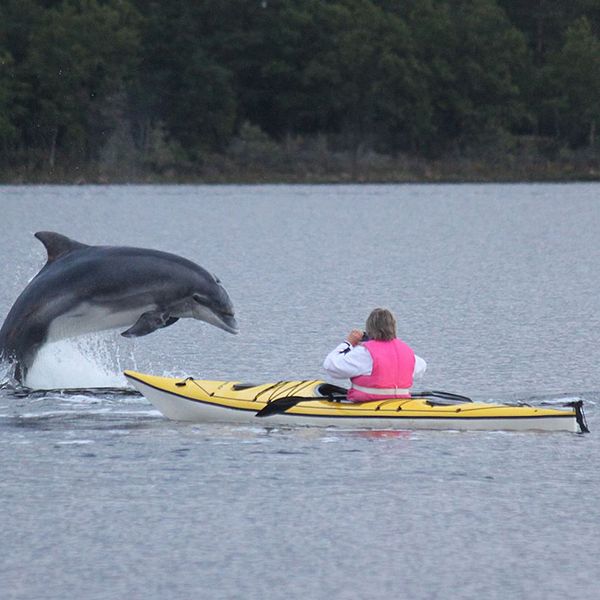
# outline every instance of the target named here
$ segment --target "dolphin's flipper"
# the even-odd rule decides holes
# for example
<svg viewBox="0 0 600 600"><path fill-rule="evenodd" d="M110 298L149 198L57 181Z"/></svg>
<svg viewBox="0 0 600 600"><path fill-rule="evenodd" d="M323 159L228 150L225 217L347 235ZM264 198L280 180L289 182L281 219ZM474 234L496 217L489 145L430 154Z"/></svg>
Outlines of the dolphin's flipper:
<svg viewBox="0 0 600 600"><path fill-rule="evenodd" d="M53 232L45 231L41 231L34 234L43 244L47 250L48 256L47 262L50 263L67 254L75 250L89 247L88 245L78 242L60 234Z"/></svg>
<svg viewBox="0 0 600 600"><path fill-rule="evenodd" d="M166 327L176 322L179 318L170 317L169 314L162 311L151 311L142 314L133 326L121 333L122 336L127 337L138 337L150 334L158 329Z"/></svg>

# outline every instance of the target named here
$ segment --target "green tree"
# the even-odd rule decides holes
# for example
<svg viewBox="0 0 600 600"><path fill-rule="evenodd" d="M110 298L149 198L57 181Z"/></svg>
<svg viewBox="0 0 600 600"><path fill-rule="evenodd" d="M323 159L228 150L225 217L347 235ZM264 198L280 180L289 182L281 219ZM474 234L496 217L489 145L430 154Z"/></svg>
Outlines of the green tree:
<svg viewBox="0 0 600 600"><path fill-rule="evenodd" d="M312 100L314 119L320 130L340 135L345 144L356 152L364 145L376 146L389 151L415 147L429 121L429 109L427 93L422 81L422 71L415 57L410 31L400 16L387 12L369 0L343 0L333 3L314 3L314 35L311 44L312 55L304 68L304 86Z"/></svg>
<svg viewBox="0 0 600 600"><path fill-rule="evenodd" d="M14 114L12 109L12 105L14 101L14 64L11 55L0 47L0 153L7 157L9 148L15 141L17 137L17 130L13 122Z"/></svg>
<svg viewBox="0 0 600 600"><path fill-rule="evenodd" d="M272 137L279 139L288 134L314 131L312 98L303 85L303 69L315 52L310 41L314 33L311 12L312 3L301 0L271 0L256 4L260 8L253 13L252 24L253 35L248 38L248 45L238 59L231 64L240 88L238 118L242 121L249 121L257 124Z"/></svg>
<svg viewBox="0 0 600 600"><path fill-rule="evenodd" d="M432 155L439 154L454 139L460 134L460 127L454 123L462 103L460 90L457 82L456 55L457 37L455 25L448 2L441 2L434 0L413 0L401 8L394 2L390 2L390 10L399 10L406 14L407 23L412 35L415 49L415 57L421 73L419 80L424 90L421 95L421 106L426 107L427 116L419 132L418 149L425 154Z"/></svg>
<svg viewBox="0 0 600 600"><path fill-rule="evenodd" d="M522 87L526 81L529 62L525 42L521 33L513 27L503 10L499 8L495 0L408 0L402 4L384 0L379 0L389 11L404 16L413 40L414 60L419 76L419 97L422 101L421 120L419 149L430 155L444 154L450 147L466 148L502 135L517 126L527 115L522 99Z"/></svg>
<svg viewBox="0 0 600 600"><path fill-rule="evenodd" d="M25 134L29 108L33 100L33 96L29 83L23 73L22 64L28 54L30 33L33 25L42 13L43 9L36 0L6 0L0 7L0 113L2 145L2 159L4 163L13 165L26 163L32 150Z"/></svg>
<svg viewBox="0 0 600 600"><path fill-rule="evenodd" d="M145 131L164 124L169 140L179 143L190 158L196 158L206 149L223 150L233 131L236 109L232 72L224 64L216 59L209 38L218 34L205 35L206 19L213 18L206 10L210 2L191 2L187 0L160 0L146 6L147 2L137 2L141 9L147 7L142 37L143 41L142 57L134 102L140 131Z"/></svg>
<svg viewBox="0 0 600 600"><path fill-rule="evenodd" d="M581 17L587 17L593 28L600 28L600 3L596 0L571 0L567 3L563 0L532 0L528 2L521 0L498 0L498 5L505 10L511 21L524 35L527 42L534 54L536 65L540 67L544 65L548 56L560 50L566 29L572 25L574 21Z"/></svg>
<svg viewBox="0 0 600 600"><path fill-rule="evenodd" d="M137 16L128 3L117 0L65 0L59 4L44 11L31 31L28 52L22 66L23 75L28 80L32 94L28 117L27 136L36 146L44 148L48 164L53 167L59 150L84 162L97 157L100 149L113 129L122 125L118 97L124 93L127 78L132 70L138 44L135 26Z"/></svg>
<svg viewBox="0 0 600 600"><path fill-rule="evenodd" d="M592 31L590 21L585 17L581 17L567 29L562 49L553 56L546 71L549 95L546 105L554 109L556 120L556 133L574 146L587 144L592 147L596 141L598 123L600 123L600 41Z"/></svg>
<svg viewBox="0 0 600 600"><path fill-rule="evenodd" d="M522 34L511 25L503 10L499 8L494 0L457 0L448 4L449 32L439 38L444 44L436 44L436 53L443 68L438 70L430 84L434 94L435 118L436 129L443 139L469 144L482 136L486 137L495 132L509 131L525 115L518 83L523 77L523 68L528 64L526 48ZM441 73L442 79L436 78Z"/></svg>

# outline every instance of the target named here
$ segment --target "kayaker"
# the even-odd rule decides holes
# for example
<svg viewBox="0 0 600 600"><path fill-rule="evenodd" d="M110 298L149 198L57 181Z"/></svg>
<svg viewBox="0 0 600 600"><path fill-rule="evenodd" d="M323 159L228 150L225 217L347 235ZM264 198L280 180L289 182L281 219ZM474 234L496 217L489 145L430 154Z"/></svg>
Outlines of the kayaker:
<svg viewBox="0 0 600 600"><path fill-rule="evenodd" d="M396 320L391 311L383 308L376 308L370 314L366 322L366 332L355 329L350 332L346 340L337 346L324 360L323 367L331 377L337 379L350 378L352 384L348 392L348 399L354 402L362 402L385 398L409 398L414 379L421 378L427 367L425 360L415 355L414 351L404 342L396 337Z"/></svg>

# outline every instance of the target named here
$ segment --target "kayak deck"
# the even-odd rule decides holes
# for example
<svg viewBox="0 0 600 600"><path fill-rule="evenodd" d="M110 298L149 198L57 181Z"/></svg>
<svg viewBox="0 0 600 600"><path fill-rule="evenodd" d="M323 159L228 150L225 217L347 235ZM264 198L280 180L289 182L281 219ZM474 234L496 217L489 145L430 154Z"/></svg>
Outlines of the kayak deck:
<svg viewBox="0 0 600 600"><path fill-rule="evenodd" d="M423 397L404 399L385 399L361 403L344 402L345 389L319 380L282 381L257 385L228 381L170 378L125 371L125 377L165 416L174 420L198 422L222 422L288 425L340 425L363 428L486 430L530 430L583 432L587 430L581 404L573 403L560 409L518 405L463 401L469 399L449 394L450 400Z"/></svg>

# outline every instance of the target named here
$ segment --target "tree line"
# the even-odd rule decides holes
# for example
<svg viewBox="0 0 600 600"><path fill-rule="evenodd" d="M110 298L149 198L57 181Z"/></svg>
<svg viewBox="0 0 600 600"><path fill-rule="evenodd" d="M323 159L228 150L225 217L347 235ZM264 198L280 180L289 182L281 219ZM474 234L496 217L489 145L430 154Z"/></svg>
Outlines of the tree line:
<svg viewBox="0 0 600 600"><path fill-rule="evenodd" d="M207 155L224 154L250 134L268 144L282 144L291 139L322 139L327 146L355 153L367 150L393 156L402 153L429 158L507 143L516 137L542 139L560 148L598 150L597 126L600 121L600 2L594 0L369 0L0 0L0 168L33 170L125 160L132 154L149 169L157 168L166 152L174 164L200 164Z"/></svg>

